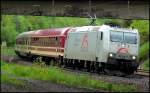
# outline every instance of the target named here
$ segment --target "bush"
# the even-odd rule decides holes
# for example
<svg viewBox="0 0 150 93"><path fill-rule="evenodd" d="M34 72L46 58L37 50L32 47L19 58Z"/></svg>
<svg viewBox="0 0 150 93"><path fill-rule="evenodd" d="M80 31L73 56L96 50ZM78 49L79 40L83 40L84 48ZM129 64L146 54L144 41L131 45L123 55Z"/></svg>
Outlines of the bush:
<svg viewBox="0 0 150 93"><path fill-rule="evenodd" d="M149 41L149 21L147 20L133 20L131 25L129 26L137 29L138 29L139 33L140 33L141 43L142 44L147 41Z"/></svg>
<svg viewBox="0 0 150 93"><path fill-rule="evenodd" d="M140 60L144 60L149 57L149 42L147 42L143 44L140 48Z"/></svg>

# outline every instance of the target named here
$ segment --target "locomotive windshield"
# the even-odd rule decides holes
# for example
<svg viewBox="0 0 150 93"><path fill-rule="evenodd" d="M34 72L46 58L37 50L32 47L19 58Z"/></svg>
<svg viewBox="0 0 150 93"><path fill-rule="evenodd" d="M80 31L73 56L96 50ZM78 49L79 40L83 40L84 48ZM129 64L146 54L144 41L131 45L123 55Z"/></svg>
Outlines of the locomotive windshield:
<svg viewBox="0 0 150 93"><path fill-rule="evenodd" d="M111 41L114 42L120 42L125 43L136 44L137 42L137 38L135 33L125 32L111 31L110 38Z"/></svg>
<svg viewBox="0 0 150 93"><path fill-rule="evenodd" d="M130 33L124 32L124 41L125 43L136 44L137 39L136 38L136 34L134 33Z"/></svg>
<svg viewBox="0 0 150 93"><path fill-rule="evenodd" d="M111 32L111 33L110 37L112 42L122 42L123 40L123 32L113 32L115 31Z"/></svg>

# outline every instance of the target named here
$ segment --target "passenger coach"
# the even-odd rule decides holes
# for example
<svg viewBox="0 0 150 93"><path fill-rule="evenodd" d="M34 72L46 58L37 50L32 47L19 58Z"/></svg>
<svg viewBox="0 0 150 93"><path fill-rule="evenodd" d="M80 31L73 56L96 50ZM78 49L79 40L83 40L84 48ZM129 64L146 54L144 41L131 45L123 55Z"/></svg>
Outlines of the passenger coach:
<svg viewBox="0 0 150 93"><path fill-rule="evenodd" d="M56 29L49 29L33 31L25 32L17 36L16 41L16 45L15 49L16 53L20 56L29 56L38 55L50 57L54 57L63 56L64 49L65 39L67 36L67 32L68 32L70 28L58 28Z"/></svg>

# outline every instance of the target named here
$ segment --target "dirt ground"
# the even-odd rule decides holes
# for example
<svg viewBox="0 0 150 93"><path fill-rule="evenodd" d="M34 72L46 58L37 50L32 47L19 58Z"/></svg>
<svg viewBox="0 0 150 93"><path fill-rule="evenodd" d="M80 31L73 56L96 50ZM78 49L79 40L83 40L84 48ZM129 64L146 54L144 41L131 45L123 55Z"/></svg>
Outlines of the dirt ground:
<svg viewBox="0 0 150 93"><path fill-rule="evenodd" d="M16 86L14 85L1 83L1 92L89 92L93 90L91 90L83 89L71 87L65 86L66 85L57 84L50 82L35 80L24 79L24 80L26 83L26 85L22 87L23 86Z"/></svg>

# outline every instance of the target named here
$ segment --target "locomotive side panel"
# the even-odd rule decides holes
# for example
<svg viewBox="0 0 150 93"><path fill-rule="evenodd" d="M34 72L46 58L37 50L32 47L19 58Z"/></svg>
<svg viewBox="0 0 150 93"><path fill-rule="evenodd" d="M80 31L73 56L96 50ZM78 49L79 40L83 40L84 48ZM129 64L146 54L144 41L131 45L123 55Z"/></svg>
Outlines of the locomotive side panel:
<svg viewBox="0 0 150 93"><path fill-rule="evenodd" d="M83 31L79 32L72 32L68 34L67 41L65 47L65 51L64 55L66 55L63 57L70 59L77 59L82 60L95 61L96 59L96 51L97 37L97 33L99 32L93 32L85 31L81 32Z"/></svg>

